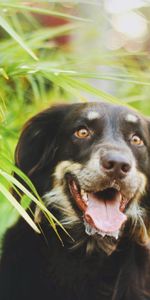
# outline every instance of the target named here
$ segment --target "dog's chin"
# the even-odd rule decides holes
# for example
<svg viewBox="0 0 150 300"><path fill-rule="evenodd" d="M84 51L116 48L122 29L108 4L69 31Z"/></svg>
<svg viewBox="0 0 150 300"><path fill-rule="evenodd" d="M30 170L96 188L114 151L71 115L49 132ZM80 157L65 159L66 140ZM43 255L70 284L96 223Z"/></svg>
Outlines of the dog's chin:
<svg viewBox="0 0 150 300"><path fill-rule="evenodd" d="M93 238L95 241L96 249L97 251L102 250L108 255L110 255L117 249L119 241L119 239L116 239L112 237L108 236L103 237L97 234L96 233L93 237Z"/></svg>
<svg viewBox="0 0 150 300"><path fill-rule="evenodd" d="M109 256L110 255L116 250L122 238L123 230L122 231L118 239L113 238L115 237L107 236L103 237L99 234L95 233L94 235L90 235L90 236L86 233L86 229L83 223L79 222L81 223L74 223L72 228L71 226L69 232L73 239L74 240L67 239L69 242L68 246L70 250L74 252L74 251L82 249L85 251L86 255L89 256L100 253L104 253Z"/></svg>
<svg viewBox="0 0 150 300"><path fill-rule="evenodd" d="M105 232L98 230L91 226L85 221L84 222L85 230L85 234L86 234L91 237L90 242L90 244L93 239L93 243L95 246L95 250L99 251L101 248L107 255L111 255L116 249L121 238L123 231L123 227L125 226L122 226L120 230L118 230L115 232Z"/></svg>

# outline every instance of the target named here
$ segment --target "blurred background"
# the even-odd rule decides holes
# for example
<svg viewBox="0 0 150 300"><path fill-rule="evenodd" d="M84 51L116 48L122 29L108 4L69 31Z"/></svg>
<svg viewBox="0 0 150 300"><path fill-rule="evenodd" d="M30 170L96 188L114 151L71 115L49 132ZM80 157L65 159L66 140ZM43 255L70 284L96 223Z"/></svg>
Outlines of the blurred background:
<svg viewBox="0 0 150 300"><path fill-rule="evenodd" d="M17 206L15 200L11 195L9 190L11 186L16 186L12 178L14 150L22 127L27 119L41 110L56 103L90 101L107 101L125 104L135 108L146 115L150 116L150 0L128 0L122 1L118 0L62 1L53 0L45 1L26 1L0 0L0 194L0 239L5 231L18 217Z"/></svg>

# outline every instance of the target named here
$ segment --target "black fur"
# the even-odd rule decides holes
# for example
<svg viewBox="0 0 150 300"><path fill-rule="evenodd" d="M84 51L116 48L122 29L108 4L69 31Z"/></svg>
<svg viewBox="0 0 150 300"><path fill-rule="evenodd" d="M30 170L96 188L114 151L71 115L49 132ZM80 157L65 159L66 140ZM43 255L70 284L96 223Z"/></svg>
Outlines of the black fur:
<svg viewBox="0 0 150 300"><path fill-rule="evenodd" d="M13 228L9 229L4 238L0 268L0 300L58 300L62 299L67 300L150 300L150 252L149 248L150 228L150 144L149 121L135 112L124 107L101 103L89 103L87 104L80 104L64 105L48 109L28 121L23 130L16 151L16 165L27 174L35 185L40 195L43 196L54 188L56 179L54 173L60 162L67 161L80 164L84 169L95 153L99 153L99 165L103 163L103 154L100 150L105 150L105 157L115 152L122 156L130 165L131 169L129 172L131 177L130 184L127 180L129 175L122 176L119 172L115 174L107 174L109 181L112 176L125 192L130 194L136 180L132 175L132 165L136 165L136 174L143 174L147 180L144 190L138 197L136 207L142 209L142 222L136 217L136 225L131 218L135 216L129 215L118 241L114 241L114 250L108 256L100 245L103 241L98 243L90 236L86 235L82 217L82 213L75 203L70 193L66 182L68 173L63 177L63 190L79 222L73 222L66 228L74 240L73 242L59 227L58 230L64 243L64 247L42 214L40 215L43 234L39 235L34 232L25 221L21 218ZM74 133L80 128L89 128L93 134L88 139L78 139ZM62 210L55 205L48 204L49 208L59 220L63 220ZM138 135L144 143L139 146L133 145L130 141L133 134ZM88 120L88 114L92 111L99 113L99 118ZM136 123L125 120L128 114L134 115L138 118ZM93 172L98 172L98 166L93 164ZM106 184L103 180L104 174L100 174L101 184ZM105 247L111 241L105 237ZM97 179L96 175L92 182L93 187ZM61 206L65 205L62 194ZM131 206L129 202L127 212Z"/></svg>

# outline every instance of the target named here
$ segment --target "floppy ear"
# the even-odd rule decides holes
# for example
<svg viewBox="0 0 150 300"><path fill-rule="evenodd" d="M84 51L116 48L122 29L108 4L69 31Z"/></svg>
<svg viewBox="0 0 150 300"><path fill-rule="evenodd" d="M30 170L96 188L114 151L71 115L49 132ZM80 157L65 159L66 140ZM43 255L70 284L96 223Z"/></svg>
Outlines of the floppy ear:
<svg viewBox="0 0 150 300"><path fill-rule="evenodd" d="M15 154L15 160L16 166L20 168L22 171L28 175L35 185L37 187L42 186L41 183L43 180L42 176L44 175L42 169L46 174L46 170L50 175L50 169L54 156L56 149L55 145L54 147L56 137L65 115L70 109L71 105L58 105L60 106L53 107L42 112L38 114L32 118L26 123L24 127L17 146ZM39 191L40 193L40 189L38 187Z"/></svg>

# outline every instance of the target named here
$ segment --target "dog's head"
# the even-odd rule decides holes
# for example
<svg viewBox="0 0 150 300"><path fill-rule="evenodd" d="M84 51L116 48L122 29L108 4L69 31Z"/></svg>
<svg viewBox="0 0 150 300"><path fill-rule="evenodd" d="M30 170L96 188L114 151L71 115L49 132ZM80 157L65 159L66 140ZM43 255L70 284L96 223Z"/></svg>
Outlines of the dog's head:
<svg viewBox="0 0 150 300"><path fill-rule="evenodd" d="M150 200L148 195L150 195L149 187L150 173L150 142L149 123L146 119L135 112L125 107L103 103L86 103L82 104L63 105L48 109L32 118L25 126L19 141L16 151L16 165L20 168L30 177L49 208L55 211L60 220L66 229L76 229L76 236L80 239L76 242L79 246L86 239L88 251L95 249L101 248L109 254L115 249L120 239L126 234L132 239L141 244L148 243L150 236Z"/></svg>

